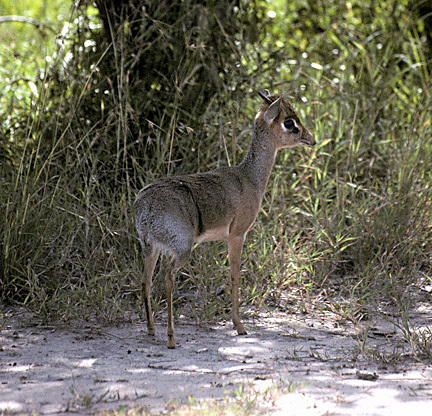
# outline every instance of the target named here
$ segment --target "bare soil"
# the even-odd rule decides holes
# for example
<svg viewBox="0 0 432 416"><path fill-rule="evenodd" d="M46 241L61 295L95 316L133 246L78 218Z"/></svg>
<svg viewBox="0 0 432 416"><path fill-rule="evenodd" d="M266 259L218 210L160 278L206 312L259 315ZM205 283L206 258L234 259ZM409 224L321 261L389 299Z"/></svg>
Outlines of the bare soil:
<svg viewBox="0 0 432 416"><path fill-rule="evenodd" d="M78 327L54 325L45 327L25 309L13 309L5 313L0 324L0 414L92 414L109 409L144 407L154 415L175 404L186 403L190 395L199 400L222 399L243 385L255 392L278 384L276 392L266 403L264 399L258 414L287 415L390 415L403 414L430 415L432 407L432 366L430 362L413 359L413 348L408 345L397 326L387 322L376 320L354 325L336 313L319 311L263 314L258 318L245 319L248 335L237 337L230 323L194 325L182 317L176 325L177 349L166 349L165 321L158 318L156 337L149 337L140 319L117 326L107 326L94 323ZM412 316L419 325L431 324L431 303L419 306Z"/></svg>

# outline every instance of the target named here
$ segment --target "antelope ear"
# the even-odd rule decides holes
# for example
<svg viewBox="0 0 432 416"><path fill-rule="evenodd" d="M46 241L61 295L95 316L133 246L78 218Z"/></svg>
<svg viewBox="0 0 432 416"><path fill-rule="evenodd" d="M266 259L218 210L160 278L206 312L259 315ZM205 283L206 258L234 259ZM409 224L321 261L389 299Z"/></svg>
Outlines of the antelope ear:
<svg viewBox="0 0 432 416"><path fill-rule="evenodd" d="M270 124L279 116L281 109L280 107L281 103L282 97L280 97L270 105L264 114L264 120L268 123L266 124Z"/></svg>
<svg viewBox="0 0 432 416"><path fill-rule="evenodd" d="M264 91L258 91L258 95L265 101L269 104L271 104L274 102L268 96L270 95L269 91L266 89L262 90Z"/></svg>

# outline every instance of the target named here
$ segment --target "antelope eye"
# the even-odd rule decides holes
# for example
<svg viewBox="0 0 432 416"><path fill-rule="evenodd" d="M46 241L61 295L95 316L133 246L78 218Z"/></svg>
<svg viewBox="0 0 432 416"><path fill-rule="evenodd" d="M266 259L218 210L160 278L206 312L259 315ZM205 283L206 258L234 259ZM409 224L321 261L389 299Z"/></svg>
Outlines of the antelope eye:
<svg viewBox="0 0 432 416"><path fill-rule="evenodd" d="M296 123L293 119L289 118L285 120L284 121L284 127L289 131L293 133L298 133L299 131L299 130Z"/></svg>

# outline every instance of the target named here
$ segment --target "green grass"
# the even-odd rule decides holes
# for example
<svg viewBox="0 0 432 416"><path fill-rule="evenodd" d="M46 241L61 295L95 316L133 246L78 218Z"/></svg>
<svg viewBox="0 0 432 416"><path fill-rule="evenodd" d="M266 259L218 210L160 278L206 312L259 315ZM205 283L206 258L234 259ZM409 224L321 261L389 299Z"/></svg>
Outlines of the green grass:
<svg viewBox="0 0 432 416"><path fill-rule="evenodd" d="M159 70L157 82L132 76L134 68L128 58L141 48L131 40L127 27L111 38L100 40L100 23L93 7L79 9L80 20L74 14L62 45L56 44L50 33L16 23L0 23L0 34L9 40L2 45L1 102L2 139L0 148L1 178L0 292L3 300L27 305L47 320L87 319L90 315L107 322L130 319L130 312L139 310L139 284L142 262L131 209L137 190L162 175L203 171L240 161L247 151L252 121L259 104L256 91L264 86L291 99L305 123L319 142L313 150L299 149L280 151L258 219L245 244L242 268L242 294L245 305L285 307L282 294L297 286L311 295L324 289L351 311L364 308L370 315L387 308L409 315L411 294L420 278L431 279L431 126L430 61L423 20L410 11L406 1L387 1L379 8L355 1L349 6L331 3L326 13L308 13L309 2L304 9L276 1L275 17L268 18L266 4L257 4L256 23L233 21L224 30L226 44L200 49L197 42L212 42L204 27L221 28L211 10L199 32L189 33L194 43L169 77ZM176 314L187 313L198 322L225 318L227 305L216 298L215 291L229 271L225 246L218 242L196 248L188 265L178 276ZM153 48L183 55L176 42L184 20L192 18L195 8L166 26L159 22L156 39L151 26L136 39L147 52L150 40ZM56 1L26 15L48 22L60 31L68 11ZM200 83L200 67L209 75L214 64L212 52L221 46L220 70L209 93L193 100ZM164 309L162 276L158 276L154 293L155 311ZM417 339L417 345L428 345L427 333L413 337L407 331L407 339ZM4 13L25 14L23 10L4 9Z"/></svg>
<svg viewBox="0 0 432 416"><path fill-rule="evenodd" d="M0 22L0 85L2 86L0 94L0 103L3 109L2 114L3 127L13 127L19 119L23 117L29 109L34 107L51 61L56 59L57 47L62 39L60 35L56 41L56 36L60 34L69 21L71 1L47 0L36 2L26 0L15 2L0 0L0 14L3 18L10 17L9 21ZM13 128L9 139L18 142L22 142L22 138L18 135L13 134ZM12 20L15 15L25 20L20 21ZM1 150L6 150L2 145Z"/></svg>

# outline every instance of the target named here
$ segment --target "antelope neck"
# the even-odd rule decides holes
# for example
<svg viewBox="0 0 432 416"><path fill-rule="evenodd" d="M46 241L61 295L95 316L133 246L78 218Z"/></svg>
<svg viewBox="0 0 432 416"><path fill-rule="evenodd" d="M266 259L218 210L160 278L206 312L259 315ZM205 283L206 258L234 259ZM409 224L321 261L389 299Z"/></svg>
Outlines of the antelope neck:
<svg viewBox="0 0 432 416"><path fill-rule="evenodd" d="M266 188L275 159L277 151L277 149L269 138L262 134L258 135L254 129L248 152L243 160L239 165L243 170L252 183L254 183L262 196Z"/></svg>

